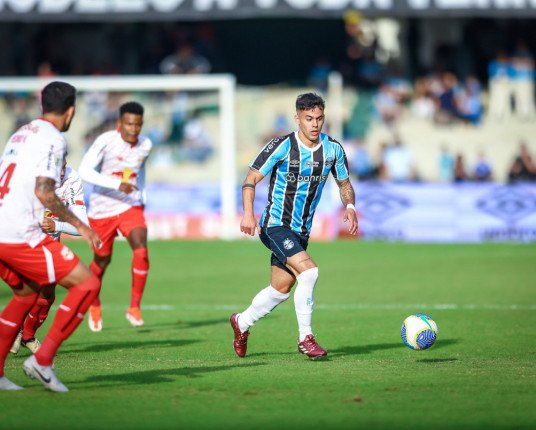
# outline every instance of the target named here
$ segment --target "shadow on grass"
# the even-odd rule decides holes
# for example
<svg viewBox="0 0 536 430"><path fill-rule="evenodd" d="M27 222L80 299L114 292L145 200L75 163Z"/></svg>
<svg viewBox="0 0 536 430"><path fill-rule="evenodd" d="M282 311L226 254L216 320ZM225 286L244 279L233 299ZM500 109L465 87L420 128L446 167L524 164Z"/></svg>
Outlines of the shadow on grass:
<svg viewBox="0 0 536 430"><path fill-rule="evenodd" d="M424 358L426 359L422 359L416 360L416 362L421 363L435 364L440 363L444 363L458 361L458 359L456 358Z"/></svg>
<svg viewBox="0 0 536 430"><path fill-rule="evenodd" d="M215 319L199 321L183 321L179 320L173 323L168 323L149 325L137 330L138 333L150 333L156 330L161 331L162 328L166 328L187 329L203 327L216 325L224 323L229 323L228 317L221 319Z"/></svg>
<svg viewBox="0 0 536 430"><path fill-rule="evenodd" d="M406 348L402 342L402 341L394 343L389 343L366 345L351 346L347 346L335 349L329 349L328 353L334 356L351 355L369 354L378 351L393 349L401 349ZM458 343L458 339L440 339L431 349L435 350L451 345Z"/></svg>
<svg viewBox="0 0 536 430"><path fill-rule="evenodd" d="M124 385L139 385L154 384L174 382L176 377L199 378L211 373L230 370L237 368L249 368L266 365L263 363L250 363L246 364L228 365L217 366L195 367L188 367L169 369L156 369L144 371L110 375L98 375L89 377L83 381L71 384L82 385L89 388L93 386L87 386L88 383L100 383L94 386L102 388L102 383L113 383L114 387Z"/></svg>
<svg viewBox="0 0 536 430"><path fill-rule="evenodd" d="M106 352L114 350L120 350L124 349L126 350L141 349L159 347L180 347L200 342L196 340L156 340L134 341L115 342L97 343L93 343L85 346L84 348L72 349L65 348L63 351L67 353L90 352Z"/></svg>

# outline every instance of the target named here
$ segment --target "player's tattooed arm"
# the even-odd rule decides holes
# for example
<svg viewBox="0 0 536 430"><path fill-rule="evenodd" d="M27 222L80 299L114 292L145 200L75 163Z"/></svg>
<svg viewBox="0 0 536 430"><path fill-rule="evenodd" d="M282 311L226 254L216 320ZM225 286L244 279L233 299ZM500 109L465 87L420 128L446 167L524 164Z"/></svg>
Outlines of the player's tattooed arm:
<svg viewBox="0 0 536 430"><path fill-rule="evenodd" d="M339 187L340 195L342 203L346 206L349 204L355 205L355 193L352 185L349 178L341 181L336 180Z"/></svg>
<svg viewBox="0 0 536 430"><path fill-rule="evenodd" d="M55 181L50 178L40 176L36 178L35 195L46 208L56 215L59 219L72 225L77 229L82 237L83 237L89 242L93 249L99 249L102 243L98 236L90 227L85 224L63 204L55 192Z"/></svg>
<svg viewBox="0 0 536 430"><path fill-rule="evenodd" d="M258 170L250 168L250 169L242 185L242 196L244 213L240 227L242 232L253 236L255 234L255 230L260 231L260 227L254 213L254 208L255 188L256 184L262 180L263 176Z"/></svg>
<svg viewBox="0 0 536 430"><path fill-rule="evenodd" d="M82 223L61 201L55 192L55 182L53 179L45 177L37 177L36 181L35 192L36 195L43 205L61 220L69 223L78 228Z"/></svg>
<svg viewBox="0 0 536 430"><path fill-rule="evenodd" d="M352 235L357 235L358 229L358 224L357 215L355 209L355 193L352 185L349 178L344 180L336 180L339 187L341 200L346 208L344 215L344 221L349 223L349 233Z"/></svg>

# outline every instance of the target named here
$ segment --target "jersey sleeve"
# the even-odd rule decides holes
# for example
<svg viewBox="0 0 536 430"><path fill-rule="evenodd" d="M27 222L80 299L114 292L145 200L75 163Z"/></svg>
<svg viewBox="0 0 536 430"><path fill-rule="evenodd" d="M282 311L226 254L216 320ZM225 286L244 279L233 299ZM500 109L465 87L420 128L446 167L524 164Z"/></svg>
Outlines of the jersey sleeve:
<svg viewBox="0 0 536 430"><path fill-rule="evenodd" d="M344 180L349 178L349 171L347 158L344 150L342 146L337 143L335 151L336 153L336 158L331 170L334 178L340 181Z"/></svg>
<svg viewBox="0 0 536 430"><path fill-rule="evenodd" d="M78 172L83 180L94 185L117 190L121 183L121 179L107 176L100 173L97 168L102 161L106 150L107 140L101 136L96 140L83 157Z"/></svg>
<svg viewBox="0 0 536 430"><path fill-rule="evenodd" d="M252 168L259 171L263 176L267 176L270 173L277 162L285 158L288 154L290 147L290 138L275 138L266 144L257 157L250 166Z"/></svg>

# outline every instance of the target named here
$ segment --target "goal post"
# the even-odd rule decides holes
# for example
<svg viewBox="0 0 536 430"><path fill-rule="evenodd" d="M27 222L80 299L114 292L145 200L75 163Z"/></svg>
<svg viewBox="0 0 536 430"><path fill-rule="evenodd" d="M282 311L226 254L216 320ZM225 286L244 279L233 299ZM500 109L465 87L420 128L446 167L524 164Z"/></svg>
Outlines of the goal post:
<svg viewBox="0 0 536 430"><path fill-rule="evenodd" d="M233 75L225 74L214 74L212 75L172 75L114 76L58 76L46 79L37 77L0 78L0 93L38 92L49 82L57 80L67 82L76 87L79 92L101 91L106 92L137 92L204 91L218 91L219 125L219 151L221 207L220 220L220 238L225 239L237 238L239 230L236 224L237 216L236 139L235 108L236 80Z"/></svg>

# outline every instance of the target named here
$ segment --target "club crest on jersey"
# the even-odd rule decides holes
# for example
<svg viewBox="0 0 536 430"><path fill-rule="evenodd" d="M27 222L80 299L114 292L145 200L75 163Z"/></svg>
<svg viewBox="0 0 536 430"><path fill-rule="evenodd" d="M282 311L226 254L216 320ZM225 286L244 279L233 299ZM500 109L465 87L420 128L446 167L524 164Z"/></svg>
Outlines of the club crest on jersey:
<svg viewBox="0 0 536 430"><path fill-rule="evenodd" d="M74 254L68 247L64 246L61 251L61 254L64 260L69 261L73 259L74 258Z"/></svg>
<svg viewBox="0 0 536 430"><path fill-rule="evenodd" d="M334 158L332 157L328 157L325 161L324 165L326 166L324 167L331 167L334 163Z"/></svg>
<svg viewBox="0 0 536 430"><path fill-rule="evenodd" d="M294 243L291 239L287 238L283 241L283 247L287 250L289 250L293 248L294 247Z"/></svg>

